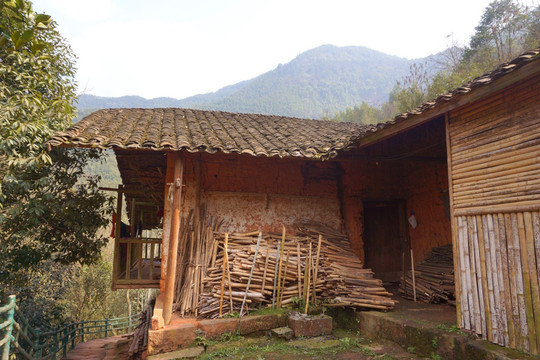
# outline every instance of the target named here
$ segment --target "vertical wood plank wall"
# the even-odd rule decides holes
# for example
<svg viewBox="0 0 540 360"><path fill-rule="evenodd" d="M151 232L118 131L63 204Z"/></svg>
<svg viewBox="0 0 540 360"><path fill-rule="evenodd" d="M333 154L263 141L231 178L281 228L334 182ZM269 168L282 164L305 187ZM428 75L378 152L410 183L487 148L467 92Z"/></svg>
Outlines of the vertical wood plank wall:
<svg viewBox="0 0 540 360"><path fill-rule="evenodd" d="M447 129L449 141L454 224L454 236L458 260L455 265L460 307L461 328L472 330L494 343L538 354L540 349L540 132L540 75L486 99L450 112Z"/></svg>

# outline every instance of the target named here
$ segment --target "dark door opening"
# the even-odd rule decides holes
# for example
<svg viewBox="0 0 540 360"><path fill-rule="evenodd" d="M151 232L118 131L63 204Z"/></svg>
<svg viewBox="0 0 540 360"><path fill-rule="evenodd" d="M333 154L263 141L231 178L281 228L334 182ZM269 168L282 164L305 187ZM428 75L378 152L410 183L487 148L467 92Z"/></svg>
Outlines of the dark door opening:
<svg viewBox="0 0 540 360"><path fill-rule="evenodd" d="M386 282L394 282L399 281L404 268L406 269L408 265L408 257L402 254L408 254L409 248L409 244L405 222L405 211L403 202L396 201L392 202L384 201L370 201L364 203L364 231L363 238L364 244L365 264L367 268L371 268L374 272L376 277Z"/></svg>

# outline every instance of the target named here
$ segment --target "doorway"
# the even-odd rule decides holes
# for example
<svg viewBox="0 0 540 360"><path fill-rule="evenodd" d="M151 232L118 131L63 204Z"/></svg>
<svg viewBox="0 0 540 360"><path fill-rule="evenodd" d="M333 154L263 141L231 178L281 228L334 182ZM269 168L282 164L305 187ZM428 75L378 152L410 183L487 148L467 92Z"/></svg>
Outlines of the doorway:
<svg viewBox="0 0 540 360"><path fill-rule="evenodd" d="M409 252L409 242L405 220L405 206L403 201L364 201L364 232L363 236L365 260L365 267L373 270L376 277L386 282L395 282L399 281L404 269L408 269L408 256L403 256Z"/></svg>

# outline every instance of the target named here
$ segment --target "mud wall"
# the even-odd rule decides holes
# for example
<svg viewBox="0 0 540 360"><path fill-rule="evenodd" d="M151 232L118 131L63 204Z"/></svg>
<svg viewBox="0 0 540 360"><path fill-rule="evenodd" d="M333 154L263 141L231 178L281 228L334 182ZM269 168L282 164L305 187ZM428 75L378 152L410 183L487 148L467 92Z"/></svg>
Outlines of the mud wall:
<svg viewBox="0 0 540 360"><path fill-rule="evenodd" d="M338 182L339 170L334 163L257 157L246 155L207 155L187 157L184 175L184 196L182 210L183 216L199 202L206 205L209 213L224 220L223 231L237 231L244 232L261 230L263 231L280 232L282 224L286 226L288 232L293 232L299 222L306 220L317 221L336 228L341 226L340 203L338 197Z"/></svg>

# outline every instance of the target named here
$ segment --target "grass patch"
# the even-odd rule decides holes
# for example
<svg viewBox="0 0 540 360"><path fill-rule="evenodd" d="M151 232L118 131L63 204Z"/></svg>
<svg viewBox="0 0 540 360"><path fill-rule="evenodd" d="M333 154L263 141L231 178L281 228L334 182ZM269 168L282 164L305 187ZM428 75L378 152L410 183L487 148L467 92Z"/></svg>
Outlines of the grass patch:
<svg viewBox="0 0 540 360"><path fill-rule="evenodd" d="M466 333L460 330L456 324L448 325L450 324L439 324L435 327L442 330L448 333L451 333L461 335L467 335Z"/></svg>
<svg viewBox="0 0 540 360"><path fill-rule="evenodd" d="M267 339L257 342L253 339L245 339L241 341L234 340L228 343L223 343L217 344L208 348L208 352L200 356L200 359L208 360L224 358L247 359L264 359L265 355L273 355L272 359L277 355L297 355L303 358L322 359L326 359L341 352L358 352L368 356L375 356L378 354L368 348L363 346L358 339L346 337L338 340L328 340L329 345L325 346L321 344L320 340L312 339L298 340L293 342L289 342L279 339Z"/></svg>
<svg viewBox="0 0 540 360"><path fill-rule="evenodd" d="M250 316L261 315L280 315L289 313L291 311L288 309L282 309L284 308L278 309L279 308L274 309L270 307L264 307L266 308L262 308L252 311L251 310L249 314Z"/></svg>

